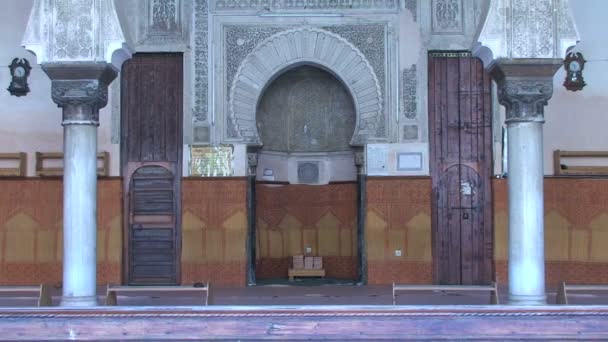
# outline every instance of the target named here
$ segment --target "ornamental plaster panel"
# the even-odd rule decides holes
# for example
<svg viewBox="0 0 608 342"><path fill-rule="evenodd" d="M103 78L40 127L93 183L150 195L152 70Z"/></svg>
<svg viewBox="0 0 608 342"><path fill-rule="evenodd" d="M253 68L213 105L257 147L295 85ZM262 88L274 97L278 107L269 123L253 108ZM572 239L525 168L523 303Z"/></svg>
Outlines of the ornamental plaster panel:
<svg viewBox="0 0 608 342"><path fill-rule="evenodd" d="M482 58L487 66L495 59L528 58L558 58L563 59L568 48L575 45L578 40L578 35L569 5L568 0L539 0L535 1L519 0L492 0L489 9L485 22L477 40L479 44L475 53Z"/></svg>
<svg viewBox="0 0 608 342"><path fill-rule="evenodd" d="M417 69L415 64L412 67L404 69L402 77L400 91L401 89L401 98L402 102L403 116L407 119L415 119L417 115Z"/></svg>
<svg viewBox="0 0 608 342"><path fill-rule="evenodd" d="M434 34L451 33L463 33L464 28L463 11L463 4L462 0L432 0L432 30Z"/></svg>
<svg viewBox="0 0 608 342"><path fill-rule="evenodd" d="M143 51L184 51L188 45L192 14L192 0L137 0L136 8L138 13L132 18L136 21L136 49Z"/></svg>
<svg viewBox="0 0 608 342"><path fill-rule="evenodd" d="M369 62L378 78L381 87L383 92L385 91L385 81L386 77L385 72L386 46L386 25L374 24L360 24L356 25L340 25L322 26L323 29L334 33L344 38L358 48Z"/></svg>
<svg viewBox="0 0 608 342"><path fill-rule="evenodd" d="M130 57L130 50L125 44L125 39L112 0L35 0L30 15L22 43L25 48L37 55L38 63L77 62L98 62L105 61L113 64L118 70L124 61Z"/></svg>
<svg viewBox="0 0 608 342"><path fill-rule="evenodd" d="M239 137L249 144L258 145L262 143L257 132L256 121L257 102L269 82L280 73L290 67L305 64L319 66L333 73L349 90L353 97L357 114L357 126L351 144L356 145L363 143L370 137L374 137L384 120L382 91L377 77L368 61L358 48L342 37L331 32L317 28L305 26L280 32L263 41L251 52L240 66L233 81L230 98L229 118Z"/></svg>
<svg viewBox="0 0 608 342"><path fill-rule="evenodd" d="M420 10L420 27L424 45L427 50L468 50L472 49L477 34L484 19L490 0L425 0L419 2Z"/></svg>
<svg viewBox="0 0 608 342"><path fill-rule="evenodd" d="M413 17L414 21L417 21L417 17L418 15L417 11L418 7L417 4L417 0L403 0L403 7L408 10L409 10Z"/></svg>
<svg viewBox="0 0 608 342"><path fill-rule="evenodd" d="M209 20L208 13L208 0L194 0L194 75L194 101L193 120L199 122L205 122L208 118L208 100L209 96L208 92L209 48L208 24Z"/></svg>

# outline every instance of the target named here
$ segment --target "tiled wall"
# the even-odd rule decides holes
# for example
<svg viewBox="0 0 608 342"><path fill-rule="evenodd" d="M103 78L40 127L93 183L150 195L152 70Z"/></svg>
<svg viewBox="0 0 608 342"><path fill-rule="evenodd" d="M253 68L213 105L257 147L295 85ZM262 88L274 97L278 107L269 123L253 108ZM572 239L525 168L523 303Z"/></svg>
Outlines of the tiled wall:
<svg viewBox="0 0 608 342"><path fill-rule="evenodd" d="M432 283L431 224L431 178L369 178L367 185L367 206L365 235L367 251L368 269L368 284L391 284L392 282L412 284ZM395 250L401 250L401 256L395 256Z"/></svg>
<svg viewBox="0 0 608 342"><path fill-rule="evenodd" d="M21 285L46 283L59 284L62 280L63 227L62 218L63 189L61 179L42 179L13 180L0 180L0 285ZM98 181L97 279L100 284L120 282L122 244L121 199L121 180L113 179L103 179Z"/></svg>
<svg viewBox="0 0 608 342"><path fill-rule="evenodd" d="M545 217L545 237L546 281L549 286L554 286L561 281L576 283L597 283L608 284L608 179L546 178L544 183L545 201L544 205ZM507 180L494 180L493 186L494 194L495 261L497 277L500 282L507 282L508 236L508 221Z"/></svg>
<svg viewBox="0 0 608 342"><path fill-rule="evenodd" d="M311 245L314 254L324 255L328 275L338 278L356 278L356 188L354 184L334 184L323 187L258 185L258 277L286 276L289 255L302 253L304 246ZM431 226L431 184L429 178L371 178L367 185L368 204L366 222L366 242L368 265L368 280L370 284L411 283L430 283L432 279ZM244 286L246 270L246 179L183 179L183 200L182 283L210 281L222 285ZM550 286L562 280L575 283L608 283L608 179L586 179L547 178L545 182L545 242L547 281ZM0 285L37 284L43 282L54 284L60 283L62 278L62 181L58 179L0 179ZM100 179L98 185L98 284L121 282L122 222L121 179ZM495 235L495 262L497 278L503 284L507 279L507 180L493 180ZM402 257L395 256L394 250L402 250Z"/></svg>
<svg viewBox="0 0 608 342"><path fill-rule="evenodd" d="M356 218L357 188L355 182L317 186L292 185L258 184L256 189L257 201L257 257L256 274L259 279L274 278L286 278L291 256L303 254L306 246L312 247L312 254L322 256L327 277L349 279L356 279L358 273L356 260L357 250Z"/></svg>
<svg viewBox="0 0 608 342"><path fill-rule="evenodd" d="M366 238L368 258L368 279L370 284L389 284L394 281L401 283L432 283L431 226L431 179L407 179L375 178L368 181L368 201L366 231ZM548 286L554 286L561 281L576 283L608 283L608 207L608 179L589 179L545 178L545 238L546 278ZM508 213L507 180L493 179L493 187L495 246L495 268L497 280L501 283L507 283L508 241ZM402 257L395 257L394 250L406 247Z"/></svg>
<svg viewBox="0 0 608 342"><path fill-rule="evenodd" d="M183 204L182 279L183 284L211 281L217 284L243 286L245 282L245 241L247 225L246 212L246 179L217 180L183 179ZM62 201L63 191L61 179L28 179L24 180L0 180L0 285L37 284L42 283L59 284L62 280ZM121 282L122 248L122 181L118 179L103 179L98 181L98 271L97 282L101 284Z"/></svg>
<svg viewBox="0 0 608 342"><path fill-rule="evenodd" d="M247 213L246 202L247 180L243 179L184 179L182 183L182 209L183 213L182 222L182 284L189 284L208 281L219 285L244 286L246 279L246 255Z"/></svg>

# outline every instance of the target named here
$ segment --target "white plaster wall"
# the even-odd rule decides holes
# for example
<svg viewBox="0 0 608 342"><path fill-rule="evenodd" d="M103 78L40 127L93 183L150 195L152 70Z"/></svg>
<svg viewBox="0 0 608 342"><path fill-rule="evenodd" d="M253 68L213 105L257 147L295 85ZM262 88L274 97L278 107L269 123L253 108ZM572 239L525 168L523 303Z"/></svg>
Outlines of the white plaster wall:
<svg viewBox="0 0 608 342"><path fill-rule="evenodd" d="M553 151L557 149L566 150L608 150L608 135L606 131L608 127L608 40L606 36L608 29L608 21L606 15L608 11L608 0L570 0L575 20L580 36L580 41L575 48L575 51L581 52L587 61L583 74L587 86L581 91L574 92L568 91L562 86L566 73L562 67L554 76L554 94L545 111L546 122L544 132L544 168L545 174L553 174ZM608 161L603 159L603 165L608 165Z"/></svg>
<svg viewBox="0 0 608 342"><path fill-rule="evenodd" d="M35 162L35 152L57 152L63 150L63 129L61 125L62 116L61 111L51 100L51 82L37 63L36 58L21 46L21 41L34 0L2 0L3 9L0 13L0 153L26 152L28 159L28 176L34 176ZM24 97L11 96L7 89L10 83L10 72L8 67L13 59L18 58L27 58L33 68L29 80L30 93ZM107 107L100 112L100 126L98 132L98 151L110 151L110 174L114 176L119 174L119 145L111 145L111 117L110 112Z"/></svg>

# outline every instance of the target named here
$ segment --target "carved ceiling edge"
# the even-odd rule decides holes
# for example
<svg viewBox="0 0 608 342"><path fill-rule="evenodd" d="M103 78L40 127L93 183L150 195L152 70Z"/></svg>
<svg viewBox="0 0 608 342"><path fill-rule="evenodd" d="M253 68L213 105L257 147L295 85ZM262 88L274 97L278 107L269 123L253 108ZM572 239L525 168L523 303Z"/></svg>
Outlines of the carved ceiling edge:
<svg viewBox="0 0 608 342"><path fill-rule="evenodd" d="M370 141L383 139L386 137L375 137L376 133L384 122L382 89L370 63L359 49L342 37L334 33L314 27L300 27L279 32L261 42L253 51L248 54L237 70L231 89L228 120L232 121L239 138L249 145L263 145L256 127L256 113L258 101L266 88L276 76L291 67L308 64L325 69L337 77L347 88L354 100L357 118L355 131L350 145L362 145Z"/></svg>

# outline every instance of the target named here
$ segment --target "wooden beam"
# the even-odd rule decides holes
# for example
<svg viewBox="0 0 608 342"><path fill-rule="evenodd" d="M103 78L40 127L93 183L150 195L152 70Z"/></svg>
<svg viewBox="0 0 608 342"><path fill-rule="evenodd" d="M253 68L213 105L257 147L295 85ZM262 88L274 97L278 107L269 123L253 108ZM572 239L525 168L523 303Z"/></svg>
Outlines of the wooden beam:
<svg viewBox="0 0 608 342"><path fill-rule="evenodd" d="M197 307L102 307L86 309L32 308L0 310L0 328L2 339L11 341L28 340L40 341L53 339L88 340L116 339L121 340L239 340L243 341L264 339L281 341L292 340L455 340L608 340L608 307L553 306L535 307L485 306L438 306L410 307L376 306L358 307L354 306L242 307L201 306Z"/></svg>

